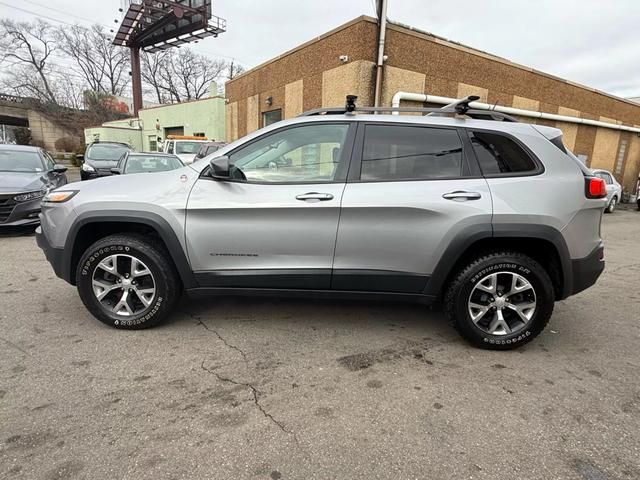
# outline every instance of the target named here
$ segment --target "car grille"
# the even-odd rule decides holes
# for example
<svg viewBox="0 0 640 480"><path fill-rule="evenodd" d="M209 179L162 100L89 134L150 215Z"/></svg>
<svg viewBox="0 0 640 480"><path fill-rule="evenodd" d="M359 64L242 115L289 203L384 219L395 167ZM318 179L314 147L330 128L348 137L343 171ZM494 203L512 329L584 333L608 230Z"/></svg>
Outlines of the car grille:
<svg viewBox="0 0 640 480"><path fill-rule="evenodd" d="M95 170L100 176L109 175L111 175L111 168L99 168Z"/></svg>
<svg viewBox="0 0 640 480"><path fill-rule="evenodd" d="M9 217L13 211L15 206L17 203L13 198L15 194L9 195L0 195L0 223L5 222Z"/></svg>

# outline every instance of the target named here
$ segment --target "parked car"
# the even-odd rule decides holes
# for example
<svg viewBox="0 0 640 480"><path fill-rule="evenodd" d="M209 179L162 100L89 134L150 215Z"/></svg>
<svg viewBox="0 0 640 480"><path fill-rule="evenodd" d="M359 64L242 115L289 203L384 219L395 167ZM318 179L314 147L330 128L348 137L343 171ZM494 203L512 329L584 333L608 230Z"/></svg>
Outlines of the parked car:
<svg viewBox="0 0 640 480"><path fill-rule="evenodd" d="M607 205L604 212L612 213L622 198L622 186L617 181L610 171L599 169L591 170L595 176L605 181L607 193Z"/></svg>
<svg viewBox="0 0 640 480"><path fill-rule="evenodd" d="M86 149L84 155L79 155L79 158L83 160L81 167L81 180L88 180L104 176L108 176L112 175L111 169L117 166L118 161L123 154L131 150L127 144L115 142L92 142Z"/></svg>
<svg viewBox="0 0 640 480"><path fill-rule="evenodd" d="M163 152L177 155L185 164L191 164L196 158L196 156L203 144L208 143L208 139L205 137L189 136L169 135L164 143Z"/></svg>
<svg viewBox="0 0 640 480"><path fill-rule="evenodd" d="M13 226L34 225L38 224L42 197L51 190L66 184L67 180L65 173L67 169L65 165L56 164L48 152L38 147L11 145L0 145L0 226Z"/></svg>
<svg viewBox="0 0 640 480"><path fill-rule="evenodd" d="M205 142L200 148L200 149L196 155L195 160L205 157L217 151L227 145L225 142Z"/></svg>
<svg viewBox="0 0 640 480"><path fill-rule="evenodd" d="M549 322L555 303L594 284L604 268L604 249L599 230L606 197L605 184L565 149L559 129L517 122L501 113L469 110L470 97L427 116L370 115L367 108L327 109L273 124L228 145L214 155L179 170L157 173L149 183L127 175L105 179L98 185L74 184L46 196L37 240L57 275L76 286L86 308L99 320L116 328L137 329L156 325L174 309L183 289L192 294L308 295L418 301L426 304L442 300L445 313L465 339L481 348L508 349L523 345L538 335Z"/></svg>
<svg viewBox="0 0 640 480"><path fill-rule="evenodd" d="M174 170L184 166L183 162L176 156L171 154L157 153L147 153L125 152L118 162L117 166L110 171L114 174L150 173L159 172Z"/></svg>

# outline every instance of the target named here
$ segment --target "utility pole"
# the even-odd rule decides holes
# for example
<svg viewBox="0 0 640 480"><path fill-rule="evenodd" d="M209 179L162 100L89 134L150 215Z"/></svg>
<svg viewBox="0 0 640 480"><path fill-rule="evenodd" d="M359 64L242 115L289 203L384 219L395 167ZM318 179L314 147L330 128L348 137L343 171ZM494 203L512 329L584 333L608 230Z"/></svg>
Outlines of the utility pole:
<svg viewBox="0 0 640 480"><path fill-rule="evenodd" d="M136 118L140 109L141 110L143 106L140 61L140 48L137 46L130 46L131 56L131 69L132 83L133 105L133 113Z"/></svg>
<svg viewBox="0 0 640 480"><path fill-rule="evenodd" d="M384 52L385 46L387 15L387 6L388 0L377 0L377 8L379 29L378 34L378 43L376 69L376 75L374 97L374 106L379 108L381 101L381 94L383 78L383 73L385 56Z"/></svg>

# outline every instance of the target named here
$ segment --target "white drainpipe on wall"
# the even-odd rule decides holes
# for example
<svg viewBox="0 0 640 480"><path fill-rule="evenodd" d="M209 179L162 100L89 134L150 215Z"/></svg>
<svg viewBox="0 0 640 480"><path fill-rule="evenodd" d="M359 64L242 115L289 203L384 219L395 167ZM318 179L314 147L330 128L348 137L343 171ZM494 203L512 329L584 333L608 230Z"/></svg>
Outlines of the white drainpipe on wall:
<svg viewBox="0 0 640 480"><path fill-rule="evenodd" d="M640 128L576 117L535 111L497 105L493 105L481 102L471 102L469 105L472 109L489 110L503 113L511 115L533 118L538 118L562 122L588 125L593 126L617 130L633 132L640 135ZM399 108L401 100L420 102L434 103L446 105L459 100L454 98L423 94L398 91L392 98L392 107ZM392 112L393 115L398 115L400 112Z"/></svg>

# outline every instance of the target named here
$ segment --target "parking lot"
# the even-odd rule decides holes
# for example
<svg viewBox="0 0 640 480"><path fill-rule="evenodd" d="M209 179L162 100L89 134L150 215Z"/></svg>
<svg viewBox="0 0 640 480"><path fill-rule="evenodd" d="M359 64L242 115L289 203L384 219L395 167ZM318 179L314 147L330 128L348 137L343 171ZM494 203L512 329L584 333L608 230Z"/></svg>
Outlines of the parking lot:
<svg viewBox="0 0 640 480"><path fill-rule="evenodd" d="M628 209L604 216L603 235L607 244L607 269L596 286L557 305L550 325L537 340L511 353L484 351L467 346L438 313L419 305L382 303L228 298L182 301L179 312L158 329L140 331L117 331L102 325L85 310L74 288L56 278L31 234L0 237L0 478L50 479L262 478L266 479L387 478L475 479L558 478L595 480L640 478L640 321L640 213Z"/></svg>

